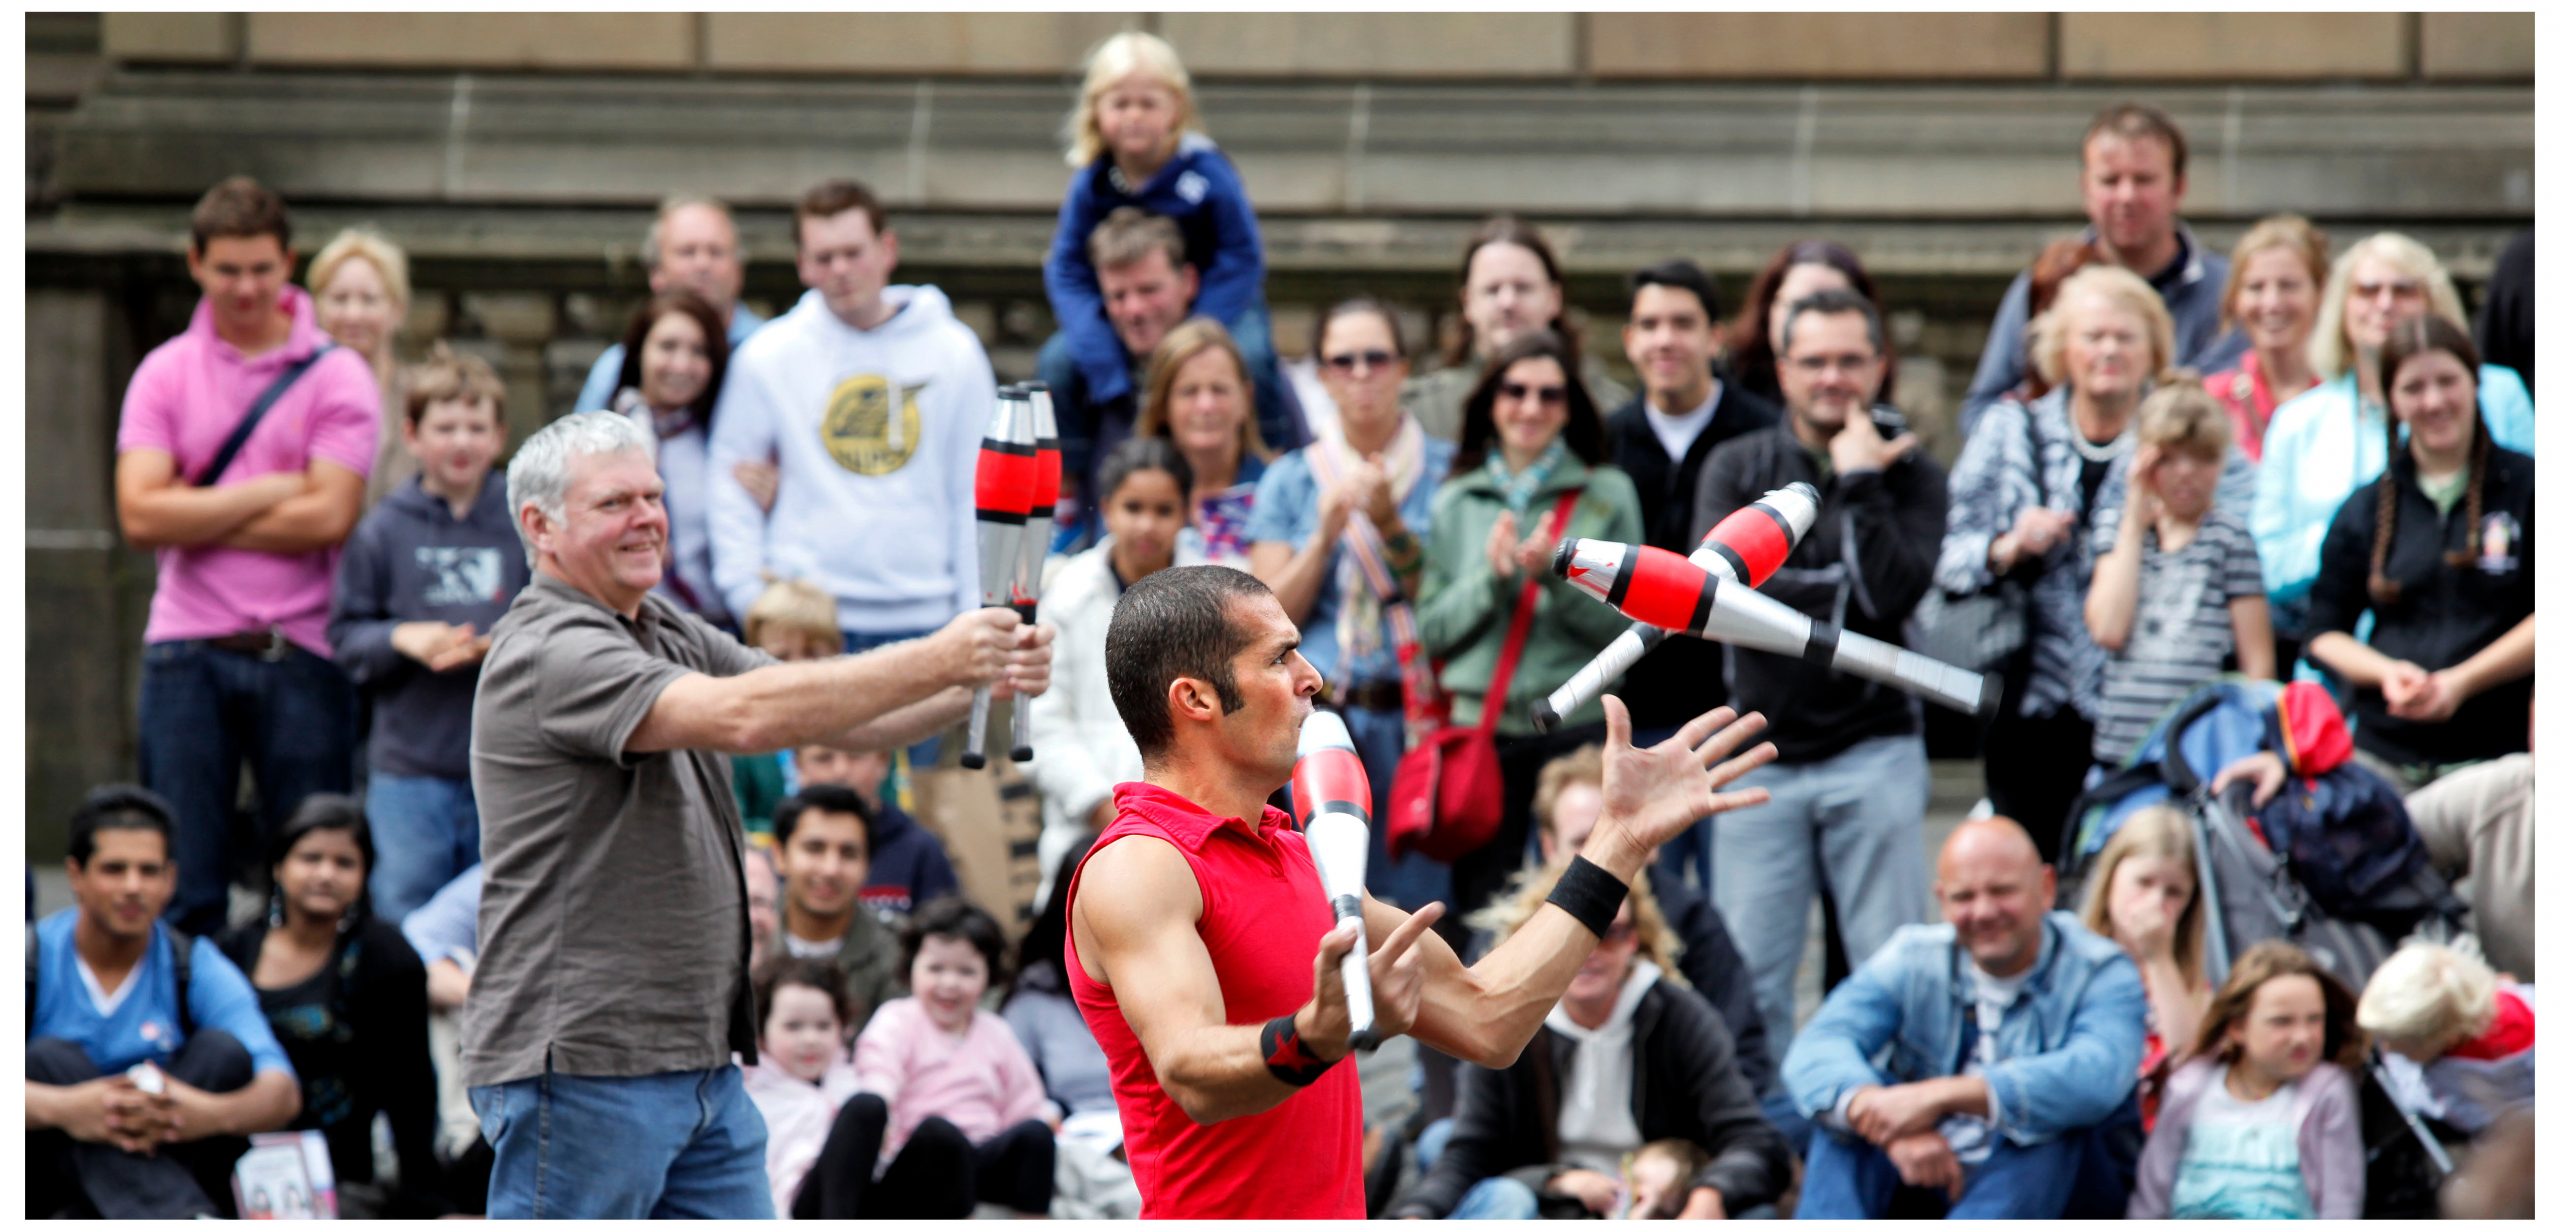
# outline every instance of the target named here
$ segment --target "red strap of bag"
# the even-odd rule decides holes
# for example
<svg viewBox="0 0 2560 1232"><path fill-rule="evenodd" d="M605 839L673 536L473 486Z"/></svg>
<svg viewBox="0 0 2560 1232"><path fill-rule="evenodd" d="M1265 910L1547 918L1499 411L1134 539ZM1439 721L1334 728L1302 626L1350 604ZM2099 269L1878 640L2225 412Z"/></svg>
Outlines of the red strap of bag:
<svg viewBox="0 0 2560 1232"><path fill-rule="evenodd" d="M1489 733L1495 730L1501 715L1507 707L1508 690L1517 662L1524 650L1534 611L1542 591L1537 579L1533 576L1524 579L1523 592L1514 612L1501 653L1487 691L1479 726ZM1556 508L1554 525L1560 538L1566 531L1582 490L1576 489L1565 493Z"/></svg>

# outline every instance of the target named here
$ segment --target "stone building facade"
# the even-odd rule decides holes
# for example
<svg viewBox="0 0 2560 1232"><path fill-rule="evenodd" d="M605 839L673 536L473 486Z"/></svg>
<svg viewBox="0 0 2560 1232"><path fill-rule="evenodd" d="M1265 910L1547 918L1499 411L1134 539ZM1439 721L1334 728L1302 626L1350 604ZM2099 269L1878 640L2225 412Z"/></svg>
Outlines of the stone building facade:
<svg viewBox="0 0 2560 1232"><path fill-rule="evenodd" d="M653 203L669 191L711 192L736 204L749 254L748 299L771 309L797 296L787 225L790 199L817 178L852 174L883 192L902 242L901 279L943 285L1008 377L1026 376L1049 321L1038 270L1067 174L1058 142L1085 50L1118 28L1153 29L1182 50L1210 130L1241 167L1264 223L1277 343L1294 355L1324 300L1360 288L1407 305L1426 334L1449 328L1462 238L1485 212L1513 209L1540 223L1559 247L1576 310L1611 360L1627 270L1671 254L1697 258L1732 288L1784 241L1821 234L1851 244L1879 275L1904 363L1904 401L1929 424L1961 393L1999 290L2040 244L2077 226L2076 141L2089 113L2122 97L2157 102L2182 121L2193 145L2186 213L2218 248L2264 212L2298 208L2344 241L2387 225L2432 243L2469 286L2533 209L2531 14L510 14L136 13L30 16L27 60L30 853L58 854L58 819L87 784L131 774L138 649L151 562L117 540L109 485L117 398L138 356L183 325L194 298L181 261L187 205L221 175L253 173L291 200L307 253L344 224L371 223L408 248L417 292L403 351L442 336L492 359L509 384L518 436L561 410L644 286L636 252Z"/></svg>

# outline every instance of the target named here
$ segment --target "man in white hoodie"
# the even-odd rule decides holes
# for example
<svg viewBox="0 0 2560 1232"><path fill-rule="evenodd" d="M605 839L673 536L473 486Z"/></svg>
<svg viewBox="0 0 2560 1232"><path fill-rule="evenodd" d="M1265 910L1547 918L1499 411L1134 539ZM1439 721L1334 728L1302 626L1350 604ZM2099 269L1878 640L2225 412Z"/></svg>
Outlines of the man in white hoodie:
<svg viewBox="0 0 2560 1232"><path fill-rule="evenodd" d="M714 581L732 611L746 611L771 578L801 577L833 596L848 653L928 634L978 600L973 488L976 448L993 408L996 382L985 350L935 287L889 285L898 250L882 203L859 182L831 179L802 194L794 218L797 268L807 294L735 351L713 419L709 508ZM735 477L734 464L771 458L778 465L778 492L769 514Z"/></svg>

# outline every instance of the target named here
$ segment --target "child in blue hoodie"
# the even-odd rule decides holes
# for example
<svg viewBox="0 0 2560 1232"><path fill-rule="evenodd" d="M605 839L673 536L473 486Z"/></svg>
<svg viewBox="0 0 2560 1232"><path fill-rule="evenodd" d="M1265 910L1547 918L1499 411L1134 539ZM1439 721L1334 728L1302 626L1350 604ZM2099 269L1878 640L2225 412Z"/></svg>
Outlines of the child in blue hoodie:
<svg viewBox="0 0 2560 1232"><path fill-rule="evenodd" d="M503 386L487 362L437 346L429 359L407 373L403 440L422 468L366 515L343 547L327 628L332 653L373 707L366 810L377 854L369 885L373 912L395 923L479 859L479 820L469 776L469 744L473 695L492 627L530 580L530 567L506 498L504 475L492 468L506 441Z"/></svg>
<svg viewBox="0 0 2560 1232"><path fill-rule="evenodd" d="M1187 73L1170 44L1151 34L1126 31L1103 42L1090 56L1078 107L1070 120L1068 164L1078 170L1068 188L1044 273L1050 304L1096 405L1131 395L1135 386L1120 345L1106 317L1087 242L1096 226L1116 208L1130 205L1175 221L1199 277L1194 313L1215 318L1232 333L1253 369L1271 350L1263 294L1264 257L1255 214L1235 167L1202 131Z"/></svg>

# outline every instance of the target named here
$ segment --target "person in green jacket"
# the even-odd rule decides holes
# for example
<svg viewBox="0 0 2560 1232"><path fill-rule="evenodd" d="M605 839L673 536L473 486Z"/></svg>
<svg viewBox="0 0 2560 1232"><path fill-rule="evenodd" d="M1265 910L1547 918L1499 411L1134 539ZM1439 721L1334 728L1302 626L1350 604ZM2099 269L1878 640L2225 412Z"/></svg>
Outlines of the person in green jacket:
<svg viewBox="0 0 2560 1232"><path fill-rule="evenodd" d="M1526 639L1496 716L1496 746L1504 781L1504 821L1485 847L1452 863L1451 919L1485 905L1523 862L1537 771L1550 758L1601 738L1597 699L1564 716L1553 733L1537 733L1530 717L1533 703L1557 687L1628 626L1625 617L1565 585L1548 567L1556 543L1569 535L1638 544L1644 533L1637 491L1625 474L1609 464L1602 416L1573 366L1567 341L1550 330L1532 330L1499 346L1466 400L1451 477L1435 496L1416 609L1421 640L1437 659L1456 725L1481 723L1507 633L1527 586L1540 589ZM1566 519L1556 516L1568 494L1576 500Z"/></svg>

